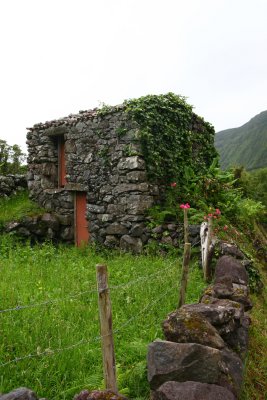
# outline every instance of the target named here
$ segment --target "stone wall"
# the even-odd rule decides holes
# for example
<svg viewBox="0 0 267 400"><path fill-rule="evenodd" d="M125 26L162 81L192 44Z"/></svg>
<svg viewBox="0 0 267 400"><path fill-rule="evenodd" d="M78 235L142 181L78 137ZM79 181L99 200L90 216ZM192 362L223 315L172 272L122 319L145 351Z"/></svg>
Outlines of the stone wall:
<svg viewBox="0 0 267 400"><path fill-rule="evenodd" d="M163 331L165 340L157 340L149 345L148 356L148 378L151 390L151 398L155 400L192 400L199 399L212 400L216 399L233 400L238 398L240 393L243 379L244 362L248 346L248 331L250 319L246 312L252 308L248 295L248 274L246 270L250 263L241 251L234 246L222 242L221 247L221 256L216 264L214 283L206 289L199 303L184 305L179 309L169 314L163 324Z"/></svg>
<svg viewBox="0 0 267 400"><path fill-rule="evenodd" d="M89 224L90 240L99 242L107 246L118 247L140 251L149 238L144 232L147 209L159 202L164 193L164 188L148 181L145 162L143 157L139 140L139 125L130 119L121 105L108 114L102 116L95 110L84 112L58 120L36 125L30 129L27 136L28 152L28 185L30 192L30 196L49 212L55 213L59 219L68 218L72 221L69 226L73 233L75 192L80 191L87 193L87 219ZM58 148L59 138L65 142L66 182L64 187L59 188L58 176L59 164ZM200 122L196 127L193 123L192 128L201 131ZM204 150L194 146L194 152Z"/></svg>
<svg viewBox="0 0 267 400"><path fill-rule="evenodd" d="M27 183L26 176L22 175L14 175L10 174L8 175L0 175L0 198L3 197L8 197L16 193L16 192L24 189L27 188Z"/></svg>

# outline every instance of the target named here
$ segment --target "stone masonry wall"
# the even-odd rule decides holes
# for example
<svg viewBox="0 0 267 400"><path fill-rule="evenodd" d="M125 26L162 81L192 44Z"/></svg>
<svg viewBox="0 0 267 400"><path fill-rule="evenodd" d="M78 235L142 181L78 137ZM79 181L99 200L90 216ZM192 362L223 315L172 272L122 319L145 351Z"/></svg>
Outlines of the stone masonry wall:
<svg viewBox="0 0 267 400"><path fill-rule="evenodd" d="M90 239L110 246L132 248L139 251L147 240L143 232L145 217L145 212L155 201L159 193L158 187L147 182L145 163L141 155L140 145L136 140L138 132L138 126L133 122L128 120L126 114L121 111L104 117L98 116L94 113L90 114L90 118L60 125L56 122L40 125L32 129L28 134L27 140L29 151L28 165L29 169L28 178L28 184L31 198L35 200L48 211L53 211L61 219L71 218L70 227L73 236L74 205L73 194L75 190L87 192L87 216L89 224ZM67 185L63 188L58 188L58 158L57 139L58 135L63 135L65 142L66 172ZM120 137L121 129L128 132Z"/></svg>
<svg viewBox="0 0 267 400"><path fill-rule="evenodd" d="M8 175L0 175L0 197L8 197L20 190L26 189L27 185L27 181L25 175L14 175L10 174Z"/></svg>

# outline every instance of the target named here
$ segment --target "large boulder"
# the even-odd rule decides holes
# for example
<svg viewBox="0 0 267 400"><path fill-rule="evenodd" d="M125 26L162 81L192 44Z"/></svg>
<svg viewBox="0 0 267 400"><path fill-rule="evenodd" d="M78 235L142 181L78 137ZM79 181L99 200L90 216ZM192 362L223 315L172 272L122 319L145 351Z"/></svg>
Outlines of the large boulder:
<svg viewBox="0 0 267 400"><path fill-rule="evenodd" d="M216 400L234 400L237 398L229 390L223 387L217 385L197 382L192 381L180 382L171 381L163 384L155 391L151 392L151 399L154 400Z"/></svg>
<svg viewBox="0 0 267 400"><path fill-rule="evenodd" d="M163 329L164 335L166 340L179 343L196 343L220 349L224 348L225 344L223 340L220 336L217 331L205 317L205 316L197 312L196 306L194 310L187 307L183 307L178 310L169 314L166 319L163 323Z"/></svg>
<svg viewBox="0 0 267 400"><path fill-rule="evenodd" d="M190 380L204 383L217 384L225 387L237 395L240 390L242 382L243 365L239 357L231 351L224 349L221 351L211 347L193 343L177 343L166 341L157 340L149 345L148 352L148 379L151 389L156 390L164 383L170 381L184 382Z"/></svg>

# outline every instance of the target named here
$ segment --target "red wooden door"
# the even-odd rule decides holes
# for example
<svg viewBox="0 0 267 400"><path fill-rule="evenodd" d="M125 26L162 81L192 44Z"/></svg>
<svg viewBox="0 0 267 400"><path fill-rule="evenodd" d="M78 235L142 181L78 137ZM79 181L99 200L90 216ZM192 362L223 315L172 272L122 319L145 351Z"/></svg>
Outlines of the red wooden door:
<svg viewBox="0 0 267 400"><path fill-rule="evenodd" d="M76 246L80 247L82 245L88 243L89 238L88 223L87 219L86 218L86 193L84 192L76 192L76 197L75 218L75 238Z"/></svg>
<svg viewBox="0 0 267 400"><path fill-rule="evenodd" d="M63 137L59 137L58 143L59 161L59 187L64 187L67 182L66 179L66 172L65 153L65 144L64 139Z"/></svg>

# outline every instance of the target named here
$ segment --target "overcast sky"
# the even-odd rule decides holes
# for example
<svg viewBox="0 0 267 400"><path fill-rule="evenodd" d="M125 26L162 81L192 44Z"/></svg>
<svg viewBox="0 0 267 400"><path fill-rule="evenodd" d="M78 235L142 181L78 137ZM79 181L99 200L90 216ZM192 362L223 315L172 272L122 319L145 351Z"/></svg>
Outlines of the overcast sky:
<svg viewBox="0 0 267 400"><path fill-rule="evenodd" d="M0 49L1 53L0 70L0 138L11 144L18 143L25 149L26 127L97 106L102 102L109 104L119 104L125 99L150 94L173 92L187 97L189 103L195 107L195 112L214 125L216 131L242 125L255 115L267 109L267 0L0 0Z"/></svg>

